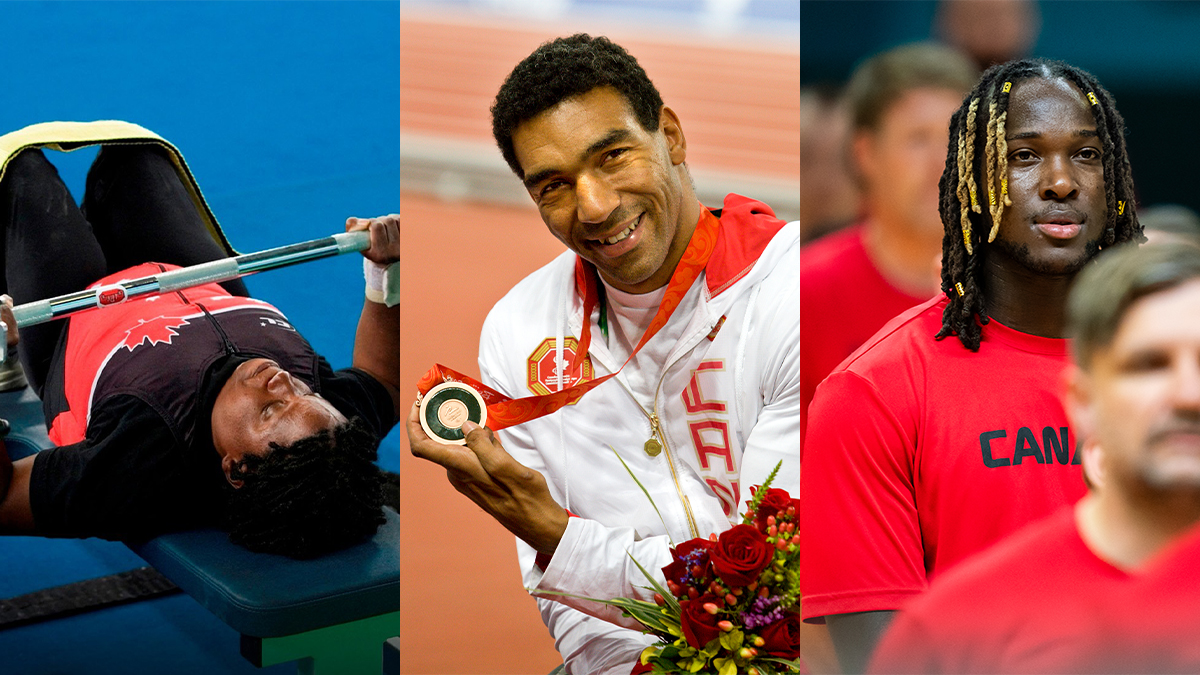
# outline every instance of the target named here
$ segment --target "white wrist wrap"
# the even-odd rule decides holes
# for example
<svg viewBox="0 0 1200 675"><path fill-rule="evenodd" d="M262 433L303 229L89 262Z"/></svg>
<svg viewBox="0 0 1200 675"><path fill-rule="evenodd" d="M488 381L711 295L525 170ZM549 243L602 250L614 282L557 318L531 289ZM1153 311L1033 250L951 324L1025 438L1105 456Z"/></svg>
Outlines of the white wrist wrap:
<svg viewBox="0 0 1200 675"><path fill-rule="evenodd" d="M388 307L393 307L399 303L400 289L400 276L399 261L385 266L364 258L363 263L364 275L366 282L365 296L368 301L384 304Z"/></svg>

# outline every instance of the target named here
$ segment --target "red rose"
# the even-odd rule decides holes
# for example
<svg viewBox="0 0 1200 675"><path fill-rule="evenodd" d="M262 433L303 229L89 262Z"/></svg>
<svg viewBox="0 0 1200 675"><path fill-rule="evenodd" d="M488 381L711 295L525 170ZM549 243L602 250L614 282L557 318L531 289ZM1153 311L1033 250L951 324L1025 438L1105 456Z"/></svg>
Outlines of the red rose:
<svg viewBox="0 0 1200 675"><path fill-rule="evenodd" d="M742 587L754 582L773 559L774 547L767 543L763 534L753 526L741 524L735 526L721 534L716 545L709 553L715 572L729 588Z"/></svg>
<svg viewBox="0 0 1200 675"><path fill-rule="evenodd" d="M689 645L697 649L702 649L712 640L719 636L721 631L716 624L719 620L717 615L711 614L702 606L707 603L712 603L720 607L723 601L710 594L700 596L694 600L688 600L681 602L681 629Z"/></svg>
<svg viewBox="0 0 1200 675"><path fill-rule="evenodd" d="M770 516L774 516L778 519L780 514L785 512L795 501L798 510L798 500L793 500L786 490L775 488L769 488L761 501L756 511L756 523L759 529L765 531L767 527L766 519Z"/></svg>
<svg viewBox="0 0 1200 675"><path fill-rule="evenodd" d="M784 618L764 627L757 633L764 641L764 645L758 648L760 655L773 656L787 658L797 658L800 654L800 620L796 614L789 614Z"/></svg>
<svg viewBox="0 0 1200 675"><path fill-rule="evenodd" d="M643 665L639 659L632 669L630 675L641 675L645 673L651 673L654 667L650 664Z"/></svg>
<svg viewBox="0 0 1200 675"><path fill-rule="evenodd" d="M662 568L663 573L665 578L681 586L699 586L702 580L711 577L710 552L715 544L709 540L697 538L684 542L672 549L673 562ZM694 568L700 567L701 573L696 576Z"/></svg>

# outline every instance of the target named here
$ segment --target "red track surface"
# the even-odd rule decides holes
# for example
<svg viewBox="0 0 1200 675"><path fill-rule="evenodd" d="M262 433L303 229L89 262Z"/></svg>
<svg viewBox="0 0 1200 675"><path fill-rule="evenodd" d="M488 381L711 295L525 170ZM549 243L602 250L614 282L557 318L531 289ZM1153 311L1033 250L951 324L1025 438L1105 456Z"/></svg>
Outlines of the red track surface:
<svg viewBox="0 0 1200 675"><path fill-rule="evenodd" d="M513 536L448 484L444 469L408 454L406 440L401 455L401 672L407 675L441 673L548 673L559 660L533 601L522 588ZM447 203L405 192L401 200L402 231L401 382L413 384L403 409L410 407L418 378L437 361L478 378L478 336L488 309L515 283L562 251L562 245L549 235L533 208L521 209Z"/></svg>
<svg viewBox="0 0 1200 675"><path fill-rule="evenodd" d="M679 114L689 145L689 163L706 169L799 180L799 57L794 54L765 53L703 46L687 47L613 37L636 57L662 93L665 104ZM401 28L401 131L491 142L489 108L500 84L514 65L552 35L537 31L462 26L402 19Z"/></svg>

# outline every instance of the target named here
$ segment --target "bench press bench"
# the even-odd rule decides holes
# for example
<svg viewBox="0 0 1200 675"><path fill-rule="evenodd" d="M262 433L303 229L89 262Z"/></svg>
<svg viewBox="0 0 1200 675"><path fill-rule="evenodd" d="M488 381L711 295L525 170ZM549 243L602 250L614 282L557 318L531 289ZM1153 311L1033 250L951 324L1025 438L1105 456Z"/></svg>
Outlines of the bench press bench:
<svg viewBox="0 0 1200 675"><path fill-rule="evenodd" d="M221 620L241 634L241 654L259 668L297 660L299 675L380 675L385 664L385 642L399 634L399 516L390 509L384 509L387 520L372 538L353 547L312 560L300 561L281 556L254 553L230 543L226 533L212 528L164 535L129 547L159 572ZM0 414L12 427L3 440L13 460L53 446L46 435L40 400L27 387L20 391L0 393Z"/></svg>

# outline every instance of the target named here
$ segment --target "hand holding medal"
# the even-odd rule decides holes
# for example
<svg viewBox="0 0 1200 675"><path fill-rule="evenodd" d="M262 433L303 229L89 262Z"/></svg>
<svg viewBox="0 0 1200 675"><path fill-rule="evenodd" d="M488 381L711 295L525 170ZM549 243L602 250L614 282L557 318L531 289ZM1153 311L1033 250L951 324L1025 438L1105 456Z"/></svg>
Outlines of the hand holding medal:
<svg viewBox="0 0 1200 675"><path fill-rule="evenodd" d="M457 382L448 381L437 385L419 399L419 416L421 425L426 434L431 438L447 444L466 445L465 435L461 428L464 422L469 420L479 426L485 426L487 421L487 410L482 395L471 386Z"/></svg>
<svg viewBox="0 0 1200 675"><path fill-rule="evenodd" d="M475 395L483 400L487 392L496 393L482 385L484 392L468 391L473 387L455 382L446 382L430 389L420 402L413 405L406 425L411 449L415 456L432 461L446 468L450 483L513 533L541 553L552 554L566 529L568 513L552 498L543 475L513 460L490 429L480 426L471 419ZM426 424L436 431L440 425L449 439L425 432ZM467 419L458 420L465 411Z"/></svg>
<svg viewBox="0 0 1200 675"><path fill-rule="evenodd" d="M661 304L645 333L623 365L613 373L542 395L511 399L470 377L439 364L430 369L418 383L421 428L428 437L446 443L462 445L465 441L459 427L464 419L498 430L538 418L575 403L586 393L616 375L667 322L687 292L702 272L716 244L719 221L709 210L703 209L699 223L669 282ZM590 316L598 301L596 269L578 258L575 277L577 291L583 297L583 316ZM591 324L585 320L572 362L567 367L567 373L578 373L590 346ZM660 420L651 413L651 435L643 450L653 458L664 448L657 438L660 433Z"/></svg>
<svg viewBox="0 0 1200 675"><path fill-rule="evenodd" d="M406 425L412 454L445 467L451 484L538 552L552 554L566 529L567 513L550 494L544 476L512 459L492 432L541 417L579 400L584 394L615 376L616 372L543 395L512 399L463 374L438 364L425 374L418 384L419 400L413 407ZM719 220L704 208L698 226L674 272L655 317L625 364L664 326L690 288L703 271L716 244ZM576 287L583 299L584 316L590 316L598 298L595 268L578 260L576 270ZM575 355L566 372L576 373L587 354L590 341L590 322L584 322ZM662 448L653 435L658 432L658 418L651 418L652 436L644 451L654 457Z"/></svg>

